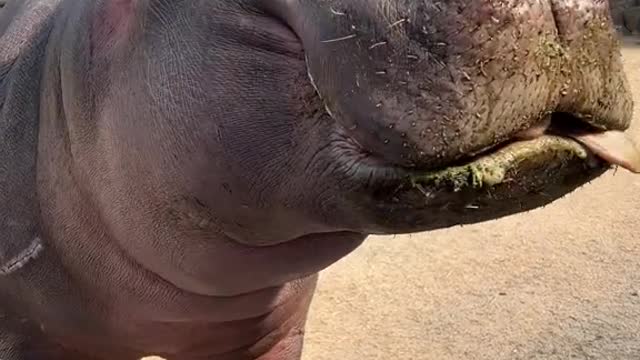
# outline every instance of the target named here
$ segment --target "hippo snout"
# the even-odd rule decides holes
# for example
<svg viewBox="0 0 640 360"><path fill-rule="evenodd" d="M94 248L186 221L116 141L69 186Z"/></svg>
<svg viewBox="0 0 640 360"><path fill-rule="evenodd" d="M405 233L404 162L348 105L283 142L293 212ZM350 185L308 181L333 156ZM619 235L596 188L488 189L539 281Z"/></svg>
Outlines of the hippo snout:
<svg viewBox="0 0 640 360"><path fill-rule="evenodd" d="M540 206L599 175L611 164L620 165L632 171L640 171L640 154L634 142L623 133L630 125L633 106L607 1L570 0L446 1L333 0L329 1L275 1L268 10L284 21L301 40L309 79L341 136L361 161L341 154L335 160L348 170L354 185L348 188L353 200L366 215L356 221L358 230L384 233L432 228L460 222L471 222ZM441 216L423 214L435 208L441 209ZM602 134L595 145L586 135ZM557 193L549 189L558 184Z"/></svg>
<svg viewBox="0 0 640 360"><path fill-rule="evenodd" d="M632 106L606 1L537 0L485 1L412 1L362 0L354 1L287 2L282 15L302 40L306 54L310 78L334 120L343 126L365 151L391 164L405 167L436 168L480 152L513 138L514 134L536 125L553 111L588 116L591 125L610 130L625 130L630 123Z"/></svg>

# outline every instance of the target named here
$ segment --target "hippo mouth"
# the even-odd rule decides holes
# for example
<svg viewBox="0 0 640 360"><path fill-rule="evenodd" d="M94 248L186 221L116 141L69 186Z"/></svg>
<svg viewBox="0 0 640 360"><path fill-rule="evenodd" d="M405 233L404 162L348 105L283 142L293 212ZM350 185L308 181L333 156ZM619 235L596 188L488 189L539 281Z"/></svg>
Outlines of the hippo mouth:
<svg viewBox="0 0 640 360"><path fill-rule="evenodd" d="M403 233L432 230L456 225L476 223L535 209L551 203L603 174L614 166L619 166L635 173L640 173L640 149L626 132L615 130L604 130L601 126L595 127L588 116L582 118L566 113L553 113L535 126L515 134L510 140L467 158L433 170L420 170L394 167L381 172L393 175L374 185L368 184L374 189L371 203L367 203L365 213L373 212L378 222L374 225L370 223L364 231L378 234Z"/></svg>
<svg viewBox="0 0 640 360"><path fill-rule="evenodd" d="M640 150L627 133L614 130L600 130L587 121L582 121L573 115L565 113L555 113L548 116L537 125L518 133L508 142L489 149L460 164L433 171L421 172L410 172L409 178L415 187L449 185L457 192L467 188L490 188L509 181L509 177L524 175L535 168L551 167L573 161L582 162L587 172L591 169L598 172L611 166L620 166L634 173L640 173Z"/></svg>

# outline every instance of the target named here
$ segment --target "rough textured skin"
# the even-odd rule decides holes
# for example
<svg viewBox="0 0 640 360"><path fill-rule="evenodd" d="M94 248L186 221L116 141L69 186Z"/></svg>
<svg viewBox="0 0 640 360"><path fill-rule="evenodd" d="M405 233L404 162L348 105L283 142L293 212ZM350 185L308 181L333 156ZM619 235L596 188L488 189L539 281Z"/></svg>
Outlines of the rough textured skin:
<svg viewBox="0 0 640 360"><path fill-rule="evenodd" d="M623 78L610 78L608 73L620 71L619 51L610 31L607 1L478 1L418 2L414 1L362 0L343 4L339 1L329 1L335 10L346 15L340 16L320 10L327 2L302 3L303 9L291 9L293 15L305 11L310 15L287 18L295 29L307 27L323 31L304 33L303 41L313 41L313 36L323 39L334 39L346 34L354 34L353 39L325 43L308 51L311 73L330 110L338 120L351 121L345 125L365 148L390 161L410 166L434 167L482 150L511 136L514 132L527 128L549 109L588 114L622 128L629 124L630 101L619 101L619 89L627 86ZM341 52L348 54L343 56L326 56ZM389 119L400 119L390 125ZM342 76L335 79L336 71Z"/></svg>
<svg viewBox="0 0 640 360"><path fill-rule="evenodd" d="M153 353L171 359L294 360L299 358L308 309L315 287L317 273L356 248L369 233L415 232L501 216L554 200L603 170L587 170L581 161L554 155L545 169L534 155L524 174L544 168L532 181L523 176L499 189L493 203L481 212L467 210L464 196L445 190L427 201L417 187L405 188L407 173L446 165L501 143L553 111L571 112L607 129L626 129L632 107L605 1L439 1L185 0L30 0L9 2L0 14L0 227L0 359L134 358Z"/></svg>

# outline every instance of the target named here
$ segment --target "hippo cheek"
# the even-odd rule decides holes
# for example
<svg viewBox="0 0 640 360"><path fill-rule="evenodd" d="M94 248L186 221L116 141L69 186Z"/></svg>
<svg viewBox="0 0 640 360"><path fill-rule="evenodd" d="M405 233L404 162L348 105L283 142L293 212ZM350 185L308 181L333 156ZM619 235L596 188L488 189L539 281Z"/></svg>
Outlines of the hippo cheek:
<svg viewBox="0 0 640 360"><path fill-rule="evenodd" d="M334 160L349 170L341 184L344 197L340 214L356 214L351 226L354 230L371 233L411 232L491 219L546 205L605 172L613 164L638 172L638 147L621 132L629 128L633 105L606 1L535 0L492 2L450 1L446 2L369 0L314 2L310 1L272 1L269 10L289 24L303 42L311 81L328 112L354 152L365 157L354 171L353 157L337 156ZM586 141L590 136L597 137L596 144Z"/></svg>

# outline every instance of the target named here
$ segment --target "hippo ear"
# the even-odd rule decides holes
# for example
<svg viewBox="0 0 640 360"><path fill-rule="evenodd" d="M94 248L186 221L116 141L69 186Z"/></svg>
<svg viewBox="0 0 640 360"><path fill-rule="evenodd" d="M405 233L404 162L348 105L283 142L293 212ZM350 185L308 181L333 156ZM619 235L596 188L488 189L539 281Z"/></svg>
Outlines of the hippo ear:
<svg viewBox="0 0 640 360"><path fill-rule="evenodd" d="M37 65L44 57L44 44L32 39L45 38L23 28L9 27L0 33L0 213L0 276L4 276L16 271L38 255L44 247L40 237L40 221L36 182L37 144L39 117L39 94L42 66ZM17 44L25 44L20 48L16 48Z"/></svg>

